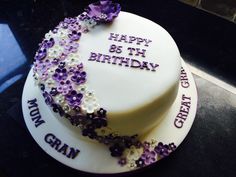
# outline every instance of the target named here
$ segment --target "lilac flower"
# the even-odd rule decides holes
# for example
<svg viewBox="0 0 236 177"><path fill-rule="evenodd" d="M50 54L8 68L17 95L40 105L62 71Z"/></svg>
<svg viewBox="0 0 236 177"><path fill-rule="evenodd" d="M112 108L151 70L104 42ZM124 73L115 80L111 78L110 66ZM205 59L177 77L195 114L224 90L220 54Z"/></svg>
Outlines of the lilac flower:
<svg viewBox="0 0 236 177"><path fill-rule="evenodd" d="M119 157L122 156L124 150L123 146L122 148L119 144L116 144L112 145L109 149L111 153L111 156L115 157Z"/></svg>
<svg viewBox="0 0 236 177"><path fill-rule="evenodd" d="M72 86L70 81L68 80L66 81L60 81L59 86L58 85L57 90L58 92L63 94L64 95L68 94L72 89Z"/></svg>
<svg viewBox="0 0 236 177"><path fill-rule="evenodd" d="M42 72L40 73L45 73L46 72L50 69L52 65L48 59L43 62L41 61L36 61L34 64L34 66L36 70Z"/></svg>
<svg viewBox="0 0 236 177"><path fill-rule="evenodd" d="M78 85L85 83L86 79L86 72L82 71L84 72L77 71L75 72L74 73L74 74L71 78L72 81L74 82Z"/></svg>
<svg viewBox="0 0 236 177"><path fill-rule="evenodd" d="M54 75L53 73L53 79L57 81L59 81L67 79L68 73L67 75L67 71L64 67L63 69L57 68L55 71Z"/></svg>
<svg viewBox="0 0 236 177"><path fill-rule="evenodd" d="M71 31L68 35L68 38L69 36L70 40L75 41L79 40L81 36L81 33L76 31Z"/></svg>
<svg viewBox="0 0 236 177"><path fill-rule="evenodd" d="M84 21L85 20L89 20L90 18L87 13L88 12L83 12L83 13L79 15L79 20Z"/></svg>
<svg viewBox="0 0 236 177"><path fill-rule="evenodd" d="M77 22L76 23L70 24L68 25L68 29L71 31L79 31L81 29L81 25Z"/></svg>
<svg viewBox="0 0 236 177"><path fill-rule="evenodd" d="M35 57L33 58L37 61L38 60L43 60L47 55L47 49L45 48L40 48L36 53Z"/></svg>
<svg viewBox="0 0 236 177"><path fill-rule="evenodd" d="M83 96L81 93L78 93L74 90L70 91L66 96L66 100L67 100L69 105L73 107L78 106L81 104L81 100Z"/></svg>
<svg viewBox="0 0 236 177"><path fill-rule="evenodd" d="M72 52L73 53L77 52L77 51L79 44L76 42L70 42L70 43L65 45L64 48L64 53L66 54L70 54Z"/></svg>
<svg viewBox="0 0 236 177"><path fill-rule="evenodd" d="M55 65L58 65L59 61L59 59L58 58L54 58L51 63Z"/></svg>
<svg viewBox="0 0 236 177"><path fill-rule="evenodd" d="M45 40L41 43L41 47L47 49L53 47L53 46L55 43L54 39L52 38L48 39L50 40Z"/></svg>
<svg viewBox="0 0 236 177"><path fill-rule="evenodd" d="M67 41L65 39L61 39L59 42L59 45L62 46L66 45Z"/></svg>
<svg viewBox="0 0 236 177"><path fill-rule="evenodd" d="M151 151L147 149L145 149L141 157L141 158L144 162L145 165L149 165L155 162L156 160L156 155L157 155L155 151Z"/></svg>
<svg viewBox="0 0 236 177"><path fill-rule="evenodd" d="M161 158L165 157L169 155L168 148L169 150L169 146L168 145L164 145L162 142L157 143L159 144L154 148L154 150Z"/></svg>
<svg viewBox="0 0 236 177"><path fill-rule="evenodd" d="M101 0L97 2L89 5L87 9L84 10L86 11L88 16L98 22L105 23L110 22L116 17L117 17L121 9L121 8L120 4L116 3L111 2L113 1L107 0Z"/></svg>
<svg viewBox="0 0 236 177"><path fill-rule="evenodd" d="M77 22L77 19L76 18L68 17L69 18L65 18L64 21L64 22L68 24L72 24Z"/></svg>
<svg viewBox="0 0 236 177"><path fill-rule="evenodd" d="M43 91L43 96L45 100L45 102L47 105L51 105L52 101L53 103L53 98L52 97L49 93L45 91L44 93Z"/></svg>

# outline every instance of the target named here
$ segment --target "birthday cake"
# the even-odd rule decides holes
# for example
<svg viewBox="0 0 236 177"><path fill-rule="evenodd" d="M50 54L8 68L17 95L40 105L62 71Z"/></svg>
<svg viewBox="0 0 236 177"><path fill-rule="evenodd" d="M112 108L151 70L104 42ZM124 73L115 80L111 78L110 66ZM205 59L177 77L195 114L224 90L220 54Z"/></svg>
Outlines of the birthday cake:
<svg viewBox="0 0 236 177"><path fill-rule="evenodd" d="M121 11L120 5L107 0L100 1L89 5L82 14L72 18L66 18L54 29L48 32L45 36L36 53L33 70L35 80L41 91L45 101L57 115L68 120L73 125L80 129L81 135L97 142L102 143L108 146L112 156L116 157L120 157L120 163L125 164L125 157L124 153L126 149L135 148L142 149L140 157L135 160L136 166L146 166L141 156L143 152L149 146L141 141L142 137L159 124L162 120L175 100L178 92L181 63L179 51L174 41L168 32L156 23L142 17L126 12ZM158 153L164 155L175 148L174 144L164 145L159 143L154 149L152 153Z"/></svg>

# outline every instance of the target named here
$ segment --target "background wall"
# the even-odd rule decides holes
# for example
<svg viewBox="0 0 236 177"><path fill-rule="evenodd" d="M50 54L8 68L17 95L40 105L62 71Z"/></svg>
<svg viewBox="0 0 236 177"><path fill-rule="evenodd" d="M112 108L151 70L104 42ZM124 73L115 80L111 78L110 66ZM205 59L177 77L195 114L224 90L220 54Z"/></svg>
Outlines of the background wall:
<svg viewBox="0 0 236 177"><path fill-rule="evenodd" d="M179 0L185 3L196 7L210 12L220 16L236 23L236 0Z"/></svg>

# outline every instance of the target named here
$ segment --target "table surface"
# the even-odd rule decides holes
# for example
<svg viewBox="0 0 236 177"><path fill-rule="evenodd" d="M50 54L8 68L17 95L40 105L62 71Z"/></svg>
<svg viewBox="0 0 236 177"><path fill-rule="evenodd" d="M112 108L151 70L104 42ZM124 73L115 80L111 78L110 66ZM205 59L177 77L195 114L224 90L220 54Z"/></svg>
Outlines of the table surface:
<svg viewBox="0 0 236 177"><path fill-rule="evenodd" d="M50 29L56 26L64 17L75 16L81 13L84 7L92 1L78 0L36 1L38 0L0 0L0 177L21 177L29 176L33 177L42 176L48 177L55 176L66 176L70 177L77 176L92 176L92 175L77 171L63 165L46 154L35 142L28 131L23 120L21 108L21 95L26 77L32 63L34 54L38 47L38 43L42 40L43 35ZM205 79L195 75L199 98L198 108L196 118L192 128L184 141L172 155L152 166L136 173L131 176L141 176L190 177L201 177L205 176L214 177L232 177L236 176L236 99L236 95ZM184 59L189 63L236 87L236 54L235 50L236 34L236 26L235 24L208 13L173 0L159 1L150 0L146 2L144 1L131 1L120 0L123 10L143 16L163 26L174 38L179 48Z"/></svg>

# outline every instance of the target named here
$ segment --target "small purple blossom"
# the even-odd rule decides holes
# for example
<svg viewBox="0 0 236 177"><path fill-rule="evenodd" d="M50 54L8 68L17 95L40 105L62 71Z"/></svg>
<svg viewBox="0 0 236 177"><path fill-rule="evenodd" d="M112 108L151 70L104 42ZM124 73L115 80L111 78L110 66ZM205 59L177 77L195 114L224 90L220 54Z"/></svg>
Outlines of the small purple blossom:
<svg viewBox="0 0 236 177"><path fill-rule="evenodd" d="M154 148L154 150L161 158L165 157L169 155L168 148L169 150L169 146L168 145L164 145L162 142L157 143L159 144Z"/></svg>
<svg viewBox="0 0 236 177"><path fill-rule="evenodd" d="M94 19L95 21L103 23L107 23L113 21L113 19L117 17L121 9L121 8L120 4L116 3L111 2L113 1L107 0L101 0L95 3L90 4L87 9L84 10L87 12L87 16Z"/></svg>
<svg viewBox="0 0 236 177"><path fill-rule="evenodd" d="M58 85L57 90L58 92L63 94L64 95L68 94L72 89L72 86L70 81L68 80L64 81L60 81L59 83L59 87Z"/></svg>
<svg viewBox="0 0 236 177"><path fill-rule="evenodd" d="M106 117L94 117L92 120L93 125L97 128L100 128L108 126L107 125L107 121Z"/></svg>
<svg viewBox="0 0 236 177"><path fill-rule="evenodd" d="M67 44L64 46L64 53L67 54L73 53L77 52L77 50L79 46L80 45L76 42L71 42Z"/></svg>
<svg viewBox="0 0 236 177"><path fill-rule="evenodd" d="M59 59L58 58L54 58L51 63L55 65L58 65L59 61Z"/></svg>
<svg viewBox="0 0 236 177"><path fill-rule="evenodd" d="M70 40L75 41L79 40L81 36L81 33L76 31L71 31L68 35L68 38L69 36Z"/></svg>
<svg viewBox="0 0 236 177"><path fill-rule="evenodd" d="M63 69L65 66L65 62L60 62L58 66L58 68Z"/></svg>
<svg viewBox="0 0 236 177"><path fill-rule="evenodd" d="M45 73L46 72L51 68L52 64L47 58L44 62L40 61L36 61L35 60L34 67L36 70L42 72L40 73Z"/></svg>
<svg viewBox="0 0 236 177"><path fill-rule="evenodd" d="M97 135L95 131L95 127L92 125L87 125L85 129L82 130L82 134L83 136L87 136L91 139L95 139Z"/></svg>
<svg viewBox="0 0 236 177"><path fill-rule="evenodd" d="M149 165L155 162L156 161L156 157L157 155L155 151L151 151L147 149L146 148L140 158L143 160L145 165Z"/></svg>
<svg viewBox="0 0 236 177"><path fill-rule="evenodd" d="M169 144L169 149L171 152L175 150L176 148L176 146L173 142Z"/></svg>
<svg viewBox="0 0 236 177"><path fill-rule="evenodd" d="M98 116L101 117L106 117L106 115L107 111L105 109L101 108L97 111Z"/></svg>
<svg viewBox="0 0 236 177"><path fill-rule="evenodd" d="M79 31L81 29L81 25L77 22L76 23L70 24L68 25L68 29L71 31Z"/></svg>
<svg viewBox="0 0 236 177"><path fill-rule="evenodd" d="M77 72L76 70L71 78L71 80L77 84L78 85L85 83L86 79L86 72L84 71L81 72L77 70Z"/></svg>
<svg viewBox="0 0 236 177"><path fill-rule="evenodd" d="M52 38L48 39L50 40L45 40L41 43L41 47L47 49L53 47L53 46L55 43L54 39Z"/></svg>
<svg viewBox="0 0 236 177"><path fill-rule="evenodd" d="M77 107L81 104L81 100L83 96L81 93L78 93L74 90L70 91L66 96L66 100L67 100L69 105L73 107L74 107L78 106Z"/></svg>
<svg viewBox="0 0 236 177"><path fill-rule="evenodd" d="M45 48L40 48L36 53L35 57L33 58L37 61L38 60L43 60L47 55L47 49Z"/></svg>
<svg viewBox="0 0 236 177"><path fill-rule="evenodd" d="M71 116L70 120L71 124L77 126L84 123L86 118L85 117L85 116L81 114L76 114L78 115Z"/></svg>
<svg viewBox="0 0 236 177"><path fill-rule="evenodd" d="M124 148L117 143L117 144L112 145L109 149L111 153L111 156L115 157L119 157L122 156L124 149Z"/></svg>
<svg viewBox="0 0 236 177"><path fill-rule="evenodd" d="M67 71L64 67L63 69L57 68L55 71L54 75L53 73L53 79L57 81L59 81L67 79L68 73L67 75Z"/></svg>
<svg viewBox="0 0 236 177"><path fill-rule="evenodd" d="M45 102L47 105L51 105L53 103L53 99L51 95L47 92L45 92L47 91L43 92L43 96L45 100Z"/></svg>

